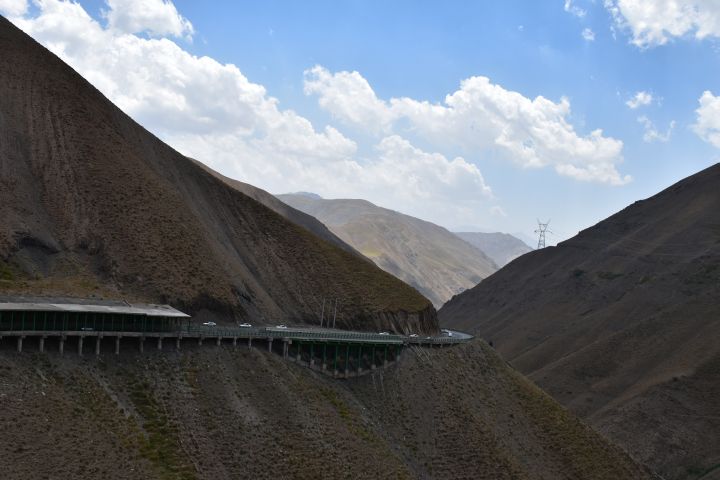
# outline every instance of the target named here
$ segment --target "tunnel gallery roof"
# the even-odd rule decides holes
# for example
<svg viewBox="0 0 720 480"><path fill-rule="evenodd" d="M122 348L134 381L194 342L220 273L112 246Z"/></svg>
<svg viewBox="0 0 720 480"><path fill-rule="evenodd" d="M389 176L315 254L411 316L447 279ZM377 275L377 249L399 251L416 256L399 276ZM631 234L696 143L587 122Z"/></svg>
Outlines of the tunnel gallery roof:
<svg viewBox="0 0 720 480"><path fill-rule="evenodd" d="M0 301L0 311L31 311L54 312L93 313L119 314L130 315L143 315L151 317L163 317L190 318L190 316L168 305L144 304L130 304L108 305L88 303L54 303L38 301L28 302L4 302Z"/></svg>

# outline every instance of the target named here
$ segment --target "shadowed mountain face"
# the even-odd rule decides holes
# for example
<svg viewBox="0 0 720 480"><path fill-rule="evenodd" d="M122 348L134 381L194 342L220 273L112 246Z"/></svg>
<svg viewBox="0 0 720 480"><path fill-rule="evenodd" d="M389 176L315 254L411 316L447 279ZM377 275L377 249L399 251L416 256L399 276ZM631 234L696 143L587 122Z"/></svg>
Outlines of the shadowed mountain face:
<svg viewBox="0 0 720 480"><path fill-rule="evenodd" d="M492 341L500 353L560 401L631 452L638 459L658 469L666 479L696 478L720 464L720 269L720 166L716 165L682 181L651 198L636 203L564 243L522 256L477 286L449 301L440 312L441 322L446 326L468 329Z"/></svg>
<svg viewBox="0 0 720 480"><path fill-rule="evenodd" d="M509 234L497 232L492 233L476 232L454 232L457 236L484 252L501 268L516 258L533 250L525 242Z"/></svg>
<svg viewBox="0 0 720 480"><path fill-rule="evenodd" d="M481 341L452 348L405 351L399 365L356 379L338 381L286 361L262 349L186 345L181 352L147 352L143 357L129 351L90 360L71 355L15 353L8 337L0 341L0 424L5 427L0 439L2 478L21 480L43 478L159 479L284 479L288 478L415 479L474 479L643 480L649 475L617 447L608 442L505 363ZM52 452L41 456L29 452Z"/></svg>
<svg viewBox="0 0 720 480"><path fill-rule="evenodd" d="M454 295L471 287L498 269L487 255L440 226L394 211L382 208L364 200L329 200L306 194L286 194L277 196L284 202L315 217L325 224L339 237L388 272L415 287L438 307Z"/></svg>
<svg viewBox="0 0 720 480"><path fill-rule="evenodd" d="M262 323L281 321L316 323L323 298L338 299L338 326L365 330L436 331L435 309L420 293L366 261L312 219L298 212L284 211L284 217L256 200L259 191L248 192L182 156L135 123L60 60L0 16L0 252L0 290L6 294L123 297L133 300L169 303L200 316L209 315L222 321L241 320Z"/></svg>

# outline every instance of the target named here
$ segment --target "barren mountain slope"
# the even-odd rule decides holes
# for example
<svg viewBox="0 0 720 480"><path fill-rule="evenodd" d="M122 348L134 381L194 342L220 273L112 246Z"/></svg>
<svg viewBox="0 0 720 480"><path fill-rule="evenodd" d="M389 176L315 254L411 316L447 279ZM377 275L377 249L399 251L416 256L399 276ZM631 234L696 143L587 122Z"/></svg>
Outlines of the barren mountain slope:
<svg viewBox="0 0 720 480"><path fill-rule="evenodd" d="M473 286L496 270L496 265L487 255L440 226L397 212L379 207L364 200L329 200L303 194L287 194L278 196L282 201L317 218L328 226L336 235L372 260L383 269L415 287L438 307L455 294Z"/></svg>
<svg viewBox="0 0 720 480"><path fill-rule="evenodd" d="M406 352L399 365L358 379L334 380L260 349L186 345L181 353L155 352L141 356L133 351L103 355L100 360L50 354L15 354L7 338L0 351L0 425L4 426L0 442L0 470L6 480L45 478L170 479L289 478L410 479L602 479L613 480L649 478L620 448L613 446L506 364L481 341L455 348Z"/></svg>
<svg viewBox="0 0 720 480"><path fill-rule="evenodd" d="M0 253L0 290L19 293L120 297L170 303L191 313L213 315L221 320L246 319L259 324L274 321L317 321L322 298L339 298L338 325L357 329L436 330L433 305L414 290L361 258L321 239L232 187L166 145L131 120L63 62L4 19L0 18Z"/></svg>
<svg viewBox="0 0 720 480"><path fill-rule="evenodd" d="M467 242L484 252L501 268L511 261L520 256L533 250L526 243L510 234L498 232L489 233L481 232L453 232L458 236Z"/></svg>
<svg viewBox="0 0 720 480"><path fill-rule="evenodd" d="M657 468L667 479L696 478L720 464L720 259L720 165L716 165L682 181L651 198L634 204L561 245L525 254L477 286L449 301L440 312L442 324L472 330L495 344L500 353L560 401L627 448L637 458Z"/></svg>

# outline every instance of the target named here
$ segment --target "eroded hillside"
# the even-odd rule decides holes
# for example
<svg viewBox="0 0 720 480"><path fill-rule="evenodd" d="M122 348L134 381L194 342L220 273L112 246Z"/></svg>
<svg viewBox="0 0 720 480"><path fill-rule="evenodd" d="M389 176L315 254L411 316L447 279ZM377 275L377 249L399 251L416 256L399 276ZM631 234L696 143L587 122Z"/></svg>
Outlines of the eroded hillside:
<svg viewBox="0 0 720 480"><path fill-rule="evenodd" d="M184 348L182 352L104 354L100 359L12 352L9 342L0 351L0 424L5 428L0 440L0 468L8 479L47 478L162 478L166 479L271 478L600 479L643 479L648 475L618 448L610 444L506 364L481 341L445 349L406 351L398 365L362 378L336 381L260 349L206 346Z"/></svg>
<svg viewBox="0 0 720 480"><path fill-rule="evenodd" d="M477 286L448 302L439 313L445 325L468 329L493 342L500 353L552 395L622 445L636 457L657 469L667 479L711 478L711 472L720 476L720 369L720 320L720 165L715 165L674 185L651 198L636 203L560 245L525 254Z"/></svg>
<svg viewBox="0 0 720 480"><path fill-rule="evenodd" d="M338 326L364 330L437 331L435 309L420 293L358 256L329 234L323 239L256 201L170 148L125 115L77 73L6 20L0 17L0 220L0 290L5 294L22 293L67 296L94 296L167 303L201 316L213 316L221 321L279 322L318 322L323 299L338 301Z"/></svg>

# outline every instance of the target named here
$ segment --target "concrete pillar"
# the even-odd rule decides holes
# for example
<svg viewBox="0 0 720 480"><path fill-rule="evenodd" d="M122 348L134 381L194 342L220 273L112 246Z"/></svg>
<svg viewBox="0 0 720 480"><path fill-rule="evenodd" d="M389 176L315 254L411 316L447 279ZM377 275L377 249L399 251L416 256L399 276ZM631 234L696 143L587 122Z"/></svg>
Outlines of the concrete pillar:
<svg viewBox="0 0 720 480"><path fill-rule="evenodd" d="M116 336L115 339L115 354L118 355L119 355L120 351L120 342L122 337L120 336Z"/></svg>
<svg viewBox="0 0 720 480"><path fill-rule="evenodd" d="M273 340L272 338L268 338L268 352L271 352L272 350L272 344Z"/></svg>
<svg viewBox="0 0 720 480"><path fill-rule="evenodd" d="M248 340L248 348L252 349L252 337L248 337L247 342Z"/></svg>
<svg viewBox="0 0 720 480"><path fill-rule="evenodd" d="M179 336L176 339L176 350L178 351L180 350L181 338L183 337Z"/></svg>
<svg viewBox="0 0 720 480"><path fill-rule="evenodd" d="M218 336L217 338L216 345L218 346L222 345L221 344L222 337Z"/></svg>
<svg viewBox="0 0 720 480"><path fill-rule="evenodd" d="M299 363L300 363L302 358L301 356L301 352L302 344L300 343L297 344L296 362Z"/></svg>
<svg viewBox="0 0 720 480"><path fill-rule="evenodd" d="M163 349L162 348L163 337L158 337L157 348L159 351Z"/></svg>
<svg viewBox="0 0 720 480"><path fill-rule="evenodd" d="M237 345L237 337L233 337L233 341L232 343L233 347L236 347Z"/></svg>
<svg viewBox="0 0 720 480"><path fill-rule="evenodd" d="M289 348L289 344L287 340L283 340L283 358L287 359L288 357Z"/></svg>
<svg viewBox="0 0 720 480"><path fill-rule="evenodd" d="M198 345L201 346L202 346L203 338L201 335L198 339Z"/></svg>
<svg viewBox="0 0 720 480"><path fill-rule="evenodd" d="M60 338L59 345L59 354L62 355L63 355L64 351L64 348L65 336L61 336Z"/></svg>
<svg viewBox="0 0 720 480"><path fill-rule="evenodd" d="M139 337L139 349L140 353L143 353L144 351L144 345L145 337Z"/></svg>
<svg viewBox="0 0 720 480"><path fill-rule="evenodd" d="M23 339L25 338L24 336L21 336L17 337L17 352L20 353L22 352Z"/></svg>
<svg viewBox="0 0 720 480"><path fill-rule="evenodd" d="M42 353L44 352L44 347L45 339L48 337L44 336L41 336L40 339L39 348L39 352Z"/></svg>
<svg viewBox="0 0 720 480"><path fill-rule="evenodd" d="M102 336L98 335L96 338L95 353L96 357L100 355L100 351L101 343Z"/></svg>
<svg viewBox="0 0 720 480"><path fill-rule="evenodd" d="M81 356L82 356L83 352L83 348L84 336L79 336L78 345L78 355Z"/></svg>

